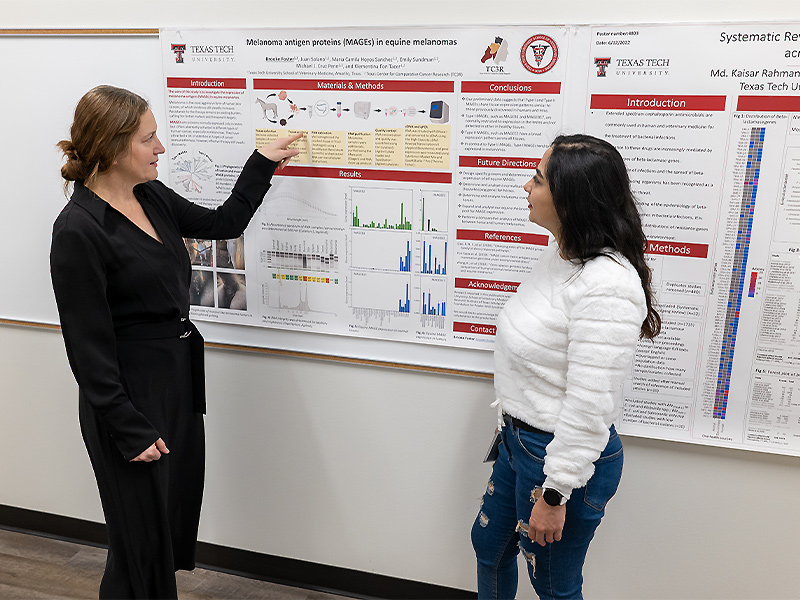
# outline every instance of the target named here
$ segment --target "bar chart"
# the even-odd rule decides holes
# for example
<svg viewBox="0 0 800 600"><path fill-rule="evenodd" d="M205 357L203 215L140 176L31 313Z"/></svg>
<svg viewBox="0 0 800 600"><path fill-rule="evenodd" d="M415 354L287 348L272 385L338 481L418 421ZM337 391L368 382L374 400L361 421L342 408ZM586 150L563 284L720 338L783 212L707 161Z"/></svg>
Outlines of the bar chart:
<svg viewBox="0 0 800 600"><path fill-rule="evenodd" d="M370 229L356 229L352 231L351 240L350 267L356 269L362 269L401 272L411 272L412 249L410 232L387 232Z"/></svg>
<svg viewBox="0 0 800 600"><path fill-rule="evenodd" d="M431 275L443 275L447 274L447 257L448 243L446 238L438 238L427 236L421 238L420 257L421 262L420 269L420 273Z"/></svg>
<svg viewBox="0 0 800 600"><path fill-rule="evenodd" d="M448 228L450 194L446 191L420 190L420 214L417 230L427 232L445 232Z"/></svg>
<svg viewBox="0 0 800 600"><path fill-rule="evenodd" d="M403 315L408 315L411 311L411 274L358 270L353 270L351 275L350 288L351 304L354 316L366 321L372 316L382 321Z"/></svg>
<svg viewBox="0 0 800 600"><path fill-rule="evenodd" d="M413 190L403 189L353 187L350 191L351 205L351 227L358 227L389 230L412 230L411 218L413 205Z"/></svg>
<svg viewBox="0 0 800 600"><path fill-rule="evenodd" d="M422 327L443 329L446 325L446 321L445 317L449 314L447 304L447 282L446 278L440 277L425 277L420 279L419 283L415 290L419 298L420 306L420 323Z"/></svg>

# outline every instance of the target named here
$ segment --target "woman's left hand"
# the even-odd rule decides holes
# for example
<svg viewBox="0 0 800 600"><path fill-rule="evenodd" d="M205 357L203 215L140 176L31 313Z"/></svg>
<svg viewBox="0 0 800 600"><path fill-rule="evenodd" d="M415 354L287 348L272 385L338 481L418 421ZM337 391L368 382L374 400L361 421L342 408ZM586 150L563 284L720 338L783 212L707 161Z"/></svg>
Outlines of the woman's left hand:
<svg viewBox="0 0 800 600"><path fill-rule="evenodd" d="M528 532L531 540L543 546L547 543L550 543L561 540L565 520L566 510L566 505L550 506L540 498L534 503L529 521L529 528Z"/></svg>
<svg viewBox="0 0 800 600"><path fill-rule="evenodd" d="M289 161L292 157L296 156L300 153L300 149L294 149L287 147L304 136L302 131L291 136L274 140L268 144L258 149L258 152L267 158L278 164L277 169L282 169Z"/></svg>

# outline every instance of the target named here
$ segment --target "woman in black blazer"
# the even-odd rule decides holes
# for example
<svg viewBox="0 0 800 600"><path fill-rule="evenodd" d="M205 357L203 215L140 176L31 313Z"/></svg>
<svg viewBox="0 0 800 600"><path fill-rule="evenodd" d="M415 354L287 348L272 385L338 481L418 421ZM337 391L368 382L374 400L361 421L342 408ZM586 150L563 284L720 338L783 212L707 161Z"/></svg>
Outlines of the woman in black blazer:
<svg viewBox="0 0 800 600"><path fill-rule="evenodd" d="M228 200L215 211L193 204L157 180L157 158L165 151L156 134L156 121L144 98L123 89L103 85L88 92L77 105L70 139L58 143L68 162L60 169L66 182L75 182L72 197L54 223L51 251L51 274L68 358L79 388L79 411L81 430L97 480L108 532L109 548L106 569L100 587L100 598L177 598L175 570L195 568L195 549L204 480L204 425L205 399L202 337L188 318L192 267L183 238L238 239L264 198L274 172L299 152L288 147L300 134L272 142L250 156Z"/></svg>

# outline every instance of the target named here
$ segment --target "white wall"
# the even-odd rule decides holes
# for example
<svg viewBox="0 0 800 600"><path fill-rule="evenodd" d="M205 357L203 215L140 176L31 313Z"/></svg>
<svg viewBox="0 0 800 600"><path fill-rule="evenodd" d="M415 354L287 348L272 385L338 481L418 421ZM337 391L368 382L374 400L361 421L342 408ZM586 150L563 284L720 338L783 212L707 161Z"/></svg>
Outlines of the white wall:
<svg viewBox="0 0 800 600"><path fill-rule="evenodd" d="M207 489L200 538L213 543L465 589L474 589L474 562L468 534L490 469L480 462L494 424L491 383L483 380L208 349L207 368L209 392ZM622 485L591 547L585 572L587 597L616 599L793 598L798 596L794 564L800 553L800 519L796 506L800 491L797 458L793 458L625 437L626 463ZM68 368L59 331L0 325L0 457L0 503L96 521L103 520L94 482L76 423L77 390ZM525 585L519 597L534 597Z"/></svg>
<svg viewBox="0 0 800 600"><path fill-rule="evenodd" d="M200 538L213 543L466 589L476 588L469 532L490 469L480 462L494 425L491 383L484 380L208 349L207 370L209 393L207 490ZM799 459L625 437L626 464L622 487L592 545L585 572L588 598L790 598L799 596L793 562L800 553L800 517L794 499L800 496ZM649 3L640 0L549 2L510 0L501 4L456 0L388 2L306 0L305 4L243 1L143 0L138 2L29 0L1 4L3 28L47 28L197 26L324 26L408 24L562 23L800 20L800 2L787 0ZM0 503L91 520L102 520L97 492L77 426L77 395L58 331L0 325ZM533 596L524 586L520 597Z"/></svg>

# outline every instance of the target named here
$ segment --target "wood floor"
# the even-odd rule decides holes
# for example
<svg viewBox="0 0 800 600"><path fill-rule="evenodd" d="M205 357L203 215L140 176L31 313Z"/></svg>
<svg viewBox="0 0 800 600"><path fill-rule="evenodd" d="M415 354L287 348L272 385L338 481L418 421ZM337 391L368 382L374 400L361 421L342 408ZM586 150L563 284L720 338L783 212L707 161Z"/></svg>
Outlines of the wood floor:
<svg viewBox="0 0 800 600"><path fill-rule="evenodd" d="M96 599L106 557L105 549L0 529L0 597L4 600L52 599ZM264 599L309 600L342 600L346 597L315 591L305 590L198 568L192 572L180 571L176 574L180 600Z"/></svg>

